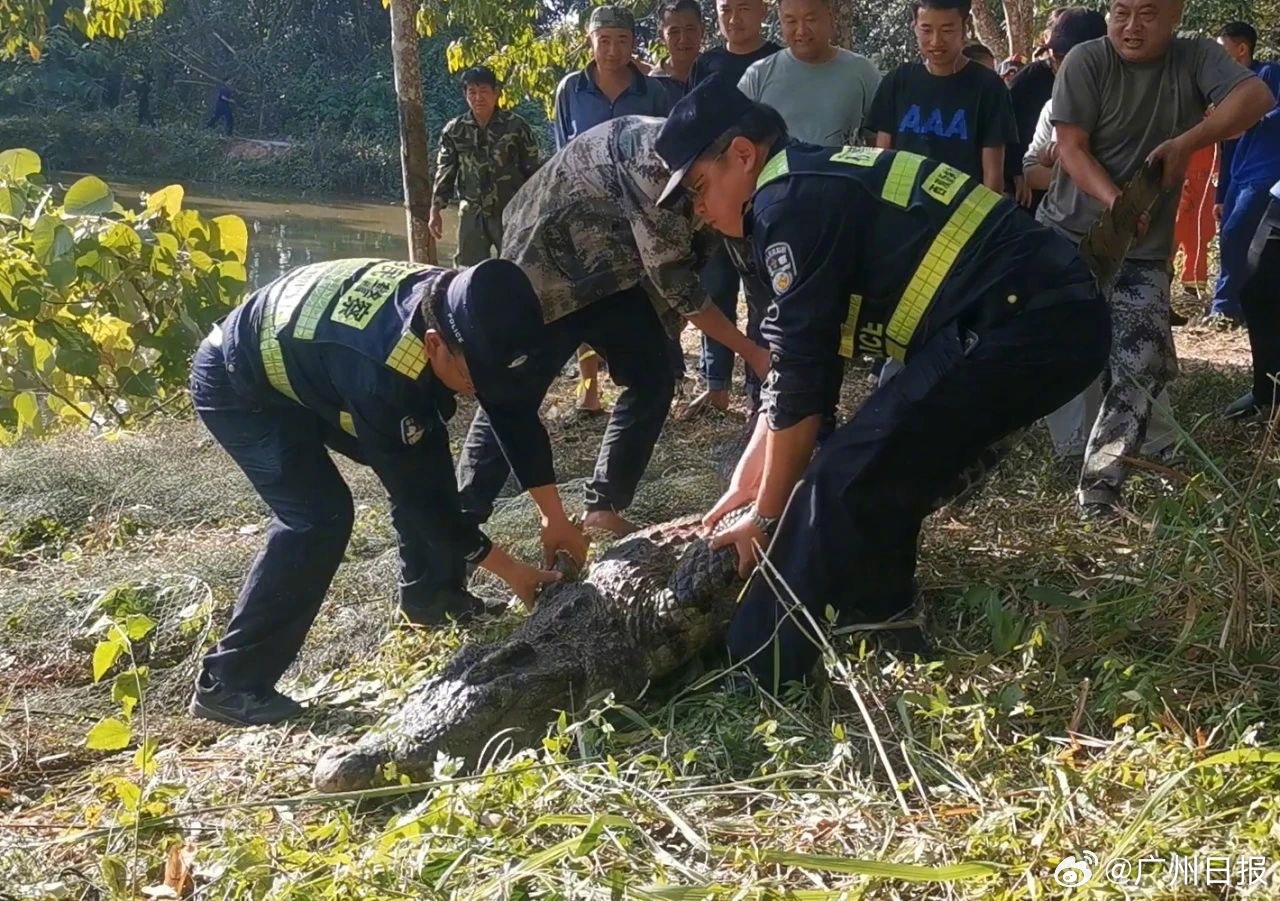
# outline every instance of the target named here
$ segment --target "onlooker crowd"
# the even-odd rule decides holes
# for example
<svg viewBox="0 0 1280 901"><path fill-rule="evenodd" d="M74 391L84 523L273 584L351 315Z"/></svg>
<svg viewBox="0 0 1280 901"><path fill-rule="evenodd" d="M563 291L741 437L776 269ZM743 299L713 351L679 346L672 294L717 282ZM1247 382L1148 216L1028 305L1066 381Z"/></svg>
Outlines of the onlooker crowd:
<svg viewBox="0 0 1280 901"><path fill-rule="evenodd" d="M1054 7L1030 59L974 41L970 0L916 0L912 13L919 58L882 74L868 57L838 45L831 0L778 0L780 46L766 38L767 0L716 0L720 45L702 50L706 30L698 0L665 0L656 12L663 57L651 64L638 59L634 15L620 6L594 8L586 31L592 61L559 82L552 131L557 149L600 123L625 115L665 116L677 100L714 73L780 113L792 138L820 145L866 145L909 152L941 161L998 192L1010 194L1041 221L1078 243L1145 159L1162 163L1165 187L1107 292L1113 313L1113 357L1105 378L1049 420L1059 454L1083 458L1080 503L1104 512L1115 507L1123 479L1123 457L1167 453L1175 440L1164 388L1178 369L1169 325L1184 321L1172 311L1173 285L1204 300L1206 318L1225 325L1240 322L1249 250L1280 174L1280 65L1256 61L1257 33L1243 21L1223 25L1216 39L1178 37L1182 0L1112 0L1108 16L1084 7ZM525 122L497 108L499 84L491 71L479 67L462 75L469 112L448 124L442 135L432 231L441 232L439 208L457 198L462 205L456 263L468 266L500 249L503 205L539 162ZM755 279L736 239L726 239L701 271L702 288L733 323L741 292L748 302L747 335L755 339L769 294ZM699 370L706 389L685 411L728 408L735 355L704 335ZM588 348L581 349L582 409L601 410L596 362ZM1209 284L1210 242L1217 232L1221 267L1215 284ZM747 389L757 407L760 386L750 367L743 367ZM683 376L683 354L673 341L670 364Z"/></svg>

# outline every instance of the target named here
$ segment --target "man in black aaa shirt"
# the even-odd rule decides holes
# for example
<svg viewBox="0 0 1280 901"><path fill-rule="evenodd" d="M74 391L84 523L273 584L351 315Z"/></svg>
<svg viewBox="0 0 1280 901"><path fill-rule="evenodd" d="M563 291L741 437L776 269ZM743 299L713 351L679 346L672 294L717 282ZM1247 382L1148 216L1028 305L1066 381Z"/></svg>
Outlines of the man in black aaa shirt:
<svg viewBox="0 0 1280 901"><path fill-rule="evenodd" d="M1007 147L1017 142L1018 136L1008 89L1001 78L994 72L967 59L963 53L969 9L968 0L922 0L915 13L915 32L924 62L905 63L884 77L873 100L866 128L877 133L876 147L913 152L948 164L980 181L995 192L1004 192L1004 157Z"/></svg>
<svg viewBox="0 0 1280 901"><path fill-rule="evenodd" d="M736 85L751 64L765 58L782 49L779 45L764 38L762 28L767 11L763 0L717 0L717 13L719 29L725 39L726 45L700 53L694 65L689 82L691 88L717 72L728 83Z"/></svg>

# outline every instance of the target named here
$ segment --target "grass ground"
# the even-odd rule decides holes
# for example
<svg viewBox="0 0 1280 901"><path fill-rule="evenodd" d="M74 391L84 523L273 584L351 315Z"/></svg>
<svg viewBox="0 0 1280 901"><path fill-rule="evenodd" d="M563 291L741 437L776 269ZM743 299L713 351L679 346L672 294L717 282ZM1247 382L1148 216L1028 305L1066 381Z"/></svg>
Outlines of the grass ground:
<svg viewBox="0 0 1280 901"><path fill-rule="evenodd" d="M1132 518L1106 527L1080 523L1072 505L1073 472L1052 460L1042 431L1012 456L978 499L927 524L919 573L940 658L911 664L870 649L857 634L833 638L823 682L804 697L726 697L693 673L677 691L552 717L544 743L468 778L443 761L433 784L324 798L310 792L309 774L320 753L391 709L468 636L457 631L392 631L396 548L380 490L367 473L344 465L358 503L356 534L303 655L281 686L320 707L308 722L239 732L191 720L183 712L198 649L215 638L265 526L264 511L242 478L193 423L177 421L113 440L80 435L0 450L0 875L0 897L129 897L190 872L199 898L705 898L1030 899L1106 895L1151 898L1276 897L1280 892L1280 753L1274 736L1280 705L1280 639L1275 630L1277 455L1263 428L1224 425L1213 415L1242 388L1243 334L1180 330L1184 374L1171 391L1186 438L1180 463L1144 466L1132 482ZM739 418L668 424L633 513L647 523L706 508L719 489L708 449L736 434ZM159 625L133 649L149 675L126 751L88 751L84 736L101 717L120 714L111 686L124 661L93 682L94 624L103 615L145 614ZM564 479L579 479L591 470L599 428L558 425L573 398L562 392L548 413ZM495 515L490 534L531 555L537 540L529 504L513 498ZM1063 887L1053 873L1069 855L1098 871L1088 889ZM471 632L503 632L520 613L514 610ZM865 368L854 367L847 404L866 388ZM140 766L134 749L145 738L155 753Z"/></svg>

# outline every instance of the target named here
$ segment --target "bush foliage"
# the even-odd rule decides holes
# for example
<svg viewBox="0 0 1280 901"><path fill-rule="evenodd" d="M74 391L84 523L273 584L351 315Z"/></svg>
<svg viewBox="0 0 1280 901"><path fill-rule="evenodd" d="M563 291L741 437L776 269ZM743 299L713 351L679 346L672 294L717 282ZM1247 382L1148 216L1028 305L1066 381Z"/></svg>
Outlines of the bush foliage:
<svg viewBox="0 0 1280 901"><path fill-rule="evenodd" d="M130 425L179 396L187 378L190 352L215 321L236 302L246 282L247 229L242 219L232 214L209 219L182 207L183 189L176 184L146 196L140 210L125 210L103 180L87 175L62 191L44 180L40 156L27 148L0 152L0 431L0 441L48 430L58 424Z"/></svg>

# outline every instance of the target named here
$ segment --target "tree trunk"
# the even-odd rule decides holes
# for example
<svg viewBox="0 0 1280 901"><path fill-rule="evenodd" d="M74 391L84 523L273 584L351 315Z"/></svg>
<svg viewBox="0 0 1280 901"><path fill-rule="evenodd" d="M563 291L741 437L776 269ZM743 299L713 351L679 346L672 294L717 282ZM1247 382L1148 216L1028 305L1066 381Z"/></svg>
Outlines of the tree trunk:
<svg viewBox="0 0 1280 901"><path fill-rule="evenodd" d="M429 152L422 97L422 88L415 0L390 0L391 39L401 142L401 158L409 243L410 261L436 264L436 247L428 227L432 195L432 189L429 178Z"/></svg>
<svg viewBox="0 0 1280 901"><path fill-rule="evenodd" d="M1004 0L1004 8L1009 51L1010 55L1021 54L1029 61L1035 40L1034 28L1035 12L1033 0Z"/></svg>
<svg viewBox="0 0 1280 901"><path fill-rule="evenodd" d="M972 6L972 19L978 39L993 53L998 60L1003 59L1006 54L1008 43L1003 30L986 4L985 0L979 0Z"/></svg>
<svg viewBox="0 0 1280 901"><path fill-rule="evenodd" d="M851 0L837 0L832 5L835 22L835 42L837 46L853 50L856 40L856 20L854 4Z"/></svg>

